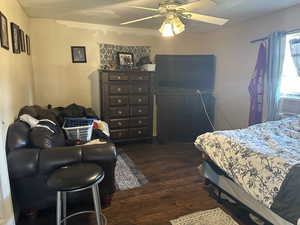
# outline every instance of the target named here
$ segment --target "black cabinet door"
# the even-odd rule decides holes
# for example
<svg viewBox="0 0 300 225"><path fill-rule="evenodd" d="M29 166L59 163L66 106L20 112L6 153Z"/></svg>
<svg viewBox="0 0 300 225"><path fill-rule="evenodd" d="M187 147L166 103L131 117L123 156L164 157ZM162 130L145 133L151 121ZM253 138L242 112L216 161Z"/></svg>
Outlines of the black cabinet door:
<svg viewBox="0 0 300 225"><path fill-rule="evenodd" d="M158 127L158 140L163 143L170 142L190 142L195 140L197 136L206 132L212 131L212 129L204 109L200 96L196 94L169 94L157 95ZM208 97L206 94L203 98L208 114L213 122L213 107L214 102L212 96Z"/></svg>
<svg viewBox="0 0 300 225"><path fill-rule="evenodd" d="M184 96L174 95L162 95L157 97L158 109L158 135L159 141L163 142L182 141L187 134L185 122L185 100Z"/></svg>

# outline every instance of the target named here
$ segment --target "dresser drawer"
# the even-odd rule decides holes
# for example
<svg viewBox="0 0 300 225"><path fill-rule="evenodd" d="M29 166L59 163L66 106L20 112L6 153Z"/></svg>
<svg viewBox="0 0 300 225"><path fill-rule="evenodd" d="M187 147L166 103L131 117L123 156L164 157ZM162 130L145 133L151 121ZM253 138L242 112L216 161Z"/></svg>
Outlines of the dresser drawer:
<svg viewBox="0 0 300 225"><path fill-rule="evenodd" d="M148 115L148 106L134 106L130 108L130 115L133 116L144 116Z"/></svg>
<svg viewBox="0 0 300 225"><path fill-rule="evenodd" d="M127 128L129 125L129 119L112 119L109 121L109 125L110 129L118 129Z"/></svg>
<svg viewBox="0 0 300 225"><path fill-rule="evenodd" d="M144 127L140 128L130 128L129 130L129 134L131 138L141 137L145 137L149 136L150 132L149 133L149 128L147 127Z"/></svg>
<svg viewBox="0 0 300 225"><path fill-rule="evenodd" d="M150 120L146 117L142 117L138 118L131 118L129 122L129 126L132 127L143 127L148 126L148 121Z"/></svg>
<svg viewBox="0 0 300 225"><path fill-rule="evenodd" d="M129 86L127 85L109 85L109 90L110 94L128 94L129 92Z"/></svg>
<svg viewBox="0 0 300 225"><path fill-rule="evenodd" d="M108 80L111 81L127 81L129 80L129 76L127 74L121 73L113 73L108 75Z"/></svg>
<svg viewBox="0 0 300 225"><path fill-rule="evenodd" d="M143 85L135 84L136 85L132 85L130 89L130 93L135 94L147 94L149 91L149 87L147 85Z"/></svg>
<svg viewBox="0 0 300 225"><path fill-rule="evenodd" d="M149 97L147 96L130 96L129 101L130 104L133 105L144 105L148 104L148 101Z"/></svg>
<svg viewBox="0 0 300 225"><path fill-rule="evenodd" d="M110 106L117 106L128 105L128 96L110 96L109 98L109 102Z"/></svg>
<svg viewBox="0 0 300 225"><path fill-rule="evenodd" d="M127 107L110 107L109 111L110 113L109 117L110 116L112 118L117 118L128 117L129 115L129 108Z"/></svg>
<svg viewBox="0 0 300 225"><path fill-rule="evenodd" d="M145 74L133 74L130 76L130 80L135 81L149 81L150 79L149 75Z"/></svg>
<svg viewBox="0 0 300 225"><path fill-rule="evenodd" d="M110 137L114 140L128 138L129 136L129 134L128 129L122 129L120 130L111 130L110 133Z"/></svg>

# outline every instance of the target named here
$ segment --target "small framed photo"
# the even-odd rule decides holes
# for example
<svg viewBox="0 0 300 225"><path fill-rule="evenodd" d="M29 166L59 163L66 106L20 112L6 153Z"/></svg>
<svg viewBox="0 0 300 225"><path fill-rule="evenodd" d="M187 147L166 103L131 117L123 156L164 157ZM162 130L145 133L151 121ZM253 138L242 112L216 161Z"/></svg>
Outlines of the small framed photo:
<svg viewBox="0 0 300 225"><path fill-rule="evenodd" d="M22 52L26 52L26 51L25 36L23 30L19 29L19 36L20 50Z"/></svg>
<svg viewBox="0 0 300 225"><path fill-rule="evenodd" d="M2 48L4 48L8 50L9 50L9 45L8 30L8 26L7 19L0 11L0 41Z"/></svg>
<svg viewBox="0 0 300 225"><path fill-rule="evenodd" d="M134 55L132 53L118 52L117 54L118 62L120 66L133 66L134 64Z"/></svg>
<svg viewBox="0 0 300 225"><path fill-rule="evenodd" d="M20 42L19 33L19 29L18 25L14 24L16 23L11 23L11 29L12 43L13 53L18 54L20 54L20 45L19 40Z"/></svg>
<svg viewBox="0 0 300 225"><path fill-rule="evenodd" d="M84 46L73 46L71 47L72 57L72 62L75 63L86 63L87 61L86 54L86 50Z"/></svg>
<svg viewBox="0 0 300 225"><path fill-rule="evenodd" d="M26 51L29 56L31 53L30 38L26 33L25 37L26 45Z"/></svg>

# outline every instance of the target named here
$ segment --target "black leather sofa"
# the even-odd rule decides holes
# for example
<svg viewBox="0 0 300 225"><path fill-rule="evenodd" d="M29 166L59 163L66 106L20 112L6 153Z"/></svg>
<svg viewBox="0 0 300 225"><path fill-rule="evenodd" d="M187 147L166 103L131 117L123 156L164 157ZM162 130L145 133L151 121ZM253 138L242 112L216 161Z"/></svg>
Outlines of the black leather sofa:
<svg viewBox="0 0 300 225"><path fill-rule="evenodd" d="M31 129L27 124L17 119L14 123L10 125L8 129L6 143L7 159L14 205L15 211L22 212L44 209L55 205L56 201L56 193L48 188L46 184L46 180L50 173L57 168L78 162L93 162L99 164L104 170L105 174L105 178L100 184L100 191L102 202L108 205L115 190L114 173L117 158L115 146L111 143L95 145L54 147L46 149L34 148L30 142L29 134ZM91 202L93 201L87 197L92 195L78 192L71 195L69 200L75 204L80 201Z"/></svg>

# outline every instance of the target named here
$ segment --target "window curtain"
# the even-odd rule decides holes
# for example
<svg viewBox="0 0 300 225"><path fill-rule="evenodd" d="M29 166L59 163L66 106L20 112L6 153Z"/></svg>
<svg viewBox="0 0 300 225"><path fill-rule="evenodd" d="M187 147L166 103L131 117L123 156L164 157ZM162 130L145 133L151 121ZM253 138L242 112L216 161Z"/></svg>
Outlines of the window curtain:
<svg viewBox="0 0 300 225"><path fill-rule="evenodd" d="M293 60L295 65L298 72L299 77L300 75L300 39L293 39L288 43L290 43L290 47Z"/></svg>
<svg viewBox="0 0 300 225"><path fill-rule="evenodd" d="M279 113L280 89L284 58L286 42L286 32L274 32L269 36L268 45L268 66L266 84L267 108L268 109L267 114L267 120L270 121L279 120Z"/></svg>
<svg viewBox="0 0 300 225"><path fill-rule="evenodd" d="M255 68L255 70L252 76L248 89L250 96L250 102L249 125L252 125L257 124L262 122L263 109L264 89L264 84L265 76L267 68L267 54L266 43L261 43L259 49L259 51Z"/></svg>

